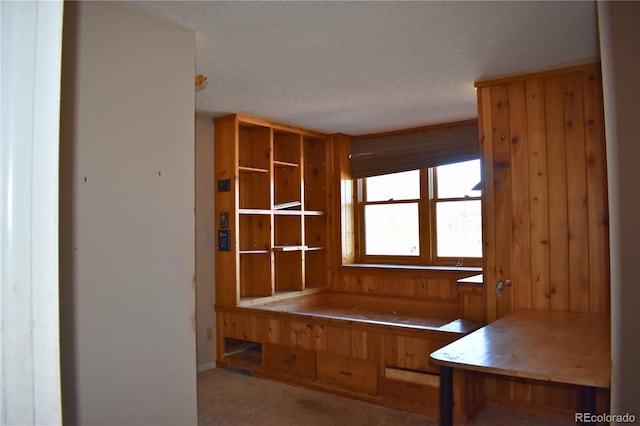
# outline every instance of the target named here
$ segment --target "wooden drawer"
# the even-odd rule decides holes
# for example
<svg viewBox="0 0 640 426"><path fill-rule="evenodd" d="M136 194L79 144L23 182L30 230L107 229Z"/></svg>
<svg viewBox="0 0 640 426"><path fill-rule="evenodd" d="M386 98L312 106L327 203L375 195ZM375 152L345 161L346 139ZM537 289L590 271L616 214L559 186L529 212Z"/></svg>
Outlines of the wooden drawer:
<svg viewBox="0 0 640 426"><path fill-rule="evenodd" d="M316 356L317 362L317 378L319 382L332 386L364 394L377 395L378 379L378 368L377 364L365 361L324 352L318 352Z"/></svg>
<svg viewBox="0 0 640 426"><path fill-rule="evenodd" d="M265 349L263 354L266 368L283 373L305 378L314 379L316 375L316 360L314 351L274 344L265 344Z"/></svg>
<svg viewBox="0 0 640 426"><path fill-rule="evenodd" d="M381 387L380 391L381 395L388 396L397 399L415 401L422 403L435 405L439 404L439 376L434 374L417 372L391 368L385 368L385 378L381 382Z"/></svg>

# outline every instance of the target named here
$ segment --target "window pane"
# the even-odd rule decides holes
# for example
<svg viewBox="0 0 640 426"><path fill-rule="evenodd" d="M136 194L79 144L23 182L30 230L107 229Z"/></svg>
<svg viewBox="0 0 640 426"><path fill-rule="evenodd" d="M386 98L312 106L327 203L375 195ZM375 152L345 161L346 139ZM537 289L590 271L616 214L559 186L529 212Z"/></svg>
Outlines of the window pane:
<svg viewBox="0 0 640 426"><path fill-rule="evenodd" d="M369 205L365 206L365 230L366 246L365 251L367 255L386 255L419 256L419 234L418 203L404 203L402 204Z"/></svg>
<svg viewBox="0 0 640 426"><path fill-rule="evenodd" d="M366 201L381 201L418 199L420 193L419 170L410 171L390 174L366 178Z"/></svg>
<svg viewBox="0 0 640 426"><path fill-rule="evenodd" d="M481 191L473 191L472 188L481 180L480 165L480 159L436 167L437 179L437 198L455 198L467 196L473 197L477 197L481 196Z"/></svg>
<svg viewBox="0 0 640 426"><path fill-rule="evenodd" d="M464 201L438 202L436 206L437 246L437 257L482 257L482 249L481 210L481 202L478 200Z"/></svg>

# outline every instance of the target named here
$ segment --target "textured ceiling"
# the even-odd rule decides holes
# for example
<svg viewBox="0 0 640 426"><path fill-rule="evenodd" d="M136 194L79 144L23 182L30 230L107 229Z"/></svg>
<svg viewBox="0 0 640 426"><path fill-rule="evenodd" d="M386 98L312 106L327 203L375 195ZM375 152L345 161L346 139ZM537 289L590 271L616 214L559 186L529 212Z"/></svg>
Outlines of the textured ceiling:
<svg viewBox="0 0 640 426"><path fill-rule="evenodd" d="M457 2L338 2L316 1L294 2L121 2L131 8L178 24L196 31L196 72L208 77L207 87L196 94L196 111L216 116L234 112L242 112L329 133L340 132L355 135L477 117L474 81L491 77L592 61L599 57L595 2Z"/></svg>

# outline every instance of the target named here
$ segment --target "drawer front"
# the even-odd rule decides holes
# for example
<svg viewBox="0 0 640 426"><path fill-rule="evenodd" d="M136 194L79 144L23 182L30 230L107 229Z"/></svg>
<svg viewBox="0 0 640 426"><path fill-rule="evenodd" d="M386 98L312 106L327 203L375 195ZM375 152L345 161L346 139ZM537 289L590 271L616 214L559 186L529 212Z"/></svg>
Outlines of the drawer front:
<svg viewBox="0 0 640 426"><path fill-rule="evenodd" d="M283 373L304 378L314 379L316 375L316 367L315 352L303 349L274 344L265 344L264 356L266 368Z"/></svg>
<svg viewBox="0 0 640 426"><path fill-rule="evenodd" d="M385 377L381 382L381 387L380 394L398 399L416 401L427 404L435 405L439 404L439 376L434 374L414 372L389 368L385 368Z"/></svg>
<svg viewBox="0 0 640 426"><path fill-rule="evenodd" d="M372 395L376 395L378 386L378 368L377 364L338 355L322 352L317 352L317 378L319 382L332 386L360 393Z"/></svg>

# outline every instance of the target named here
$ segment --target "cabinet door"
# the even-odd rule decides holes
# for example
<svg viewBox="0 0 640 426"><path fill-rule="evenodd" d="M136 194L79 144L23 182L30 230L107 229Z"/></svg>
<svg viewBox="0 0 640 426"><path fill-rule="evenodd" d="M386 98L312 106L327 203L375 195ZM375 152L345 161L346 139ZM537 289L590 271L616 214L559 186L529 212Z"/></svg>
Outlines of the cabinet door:
<svg viewBox="0 0 640 426"><path fill-rule="evenodd" d="M608 219L605 146L600 72L596 64L478 85L479 127L483 165L484 272L487 285L487 320L492 321L515 310L526 309L567 310L581 312L607 312L609 304ZM497 291L498 282L505 284L501 292Z"/></svg>

